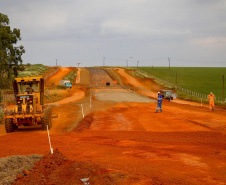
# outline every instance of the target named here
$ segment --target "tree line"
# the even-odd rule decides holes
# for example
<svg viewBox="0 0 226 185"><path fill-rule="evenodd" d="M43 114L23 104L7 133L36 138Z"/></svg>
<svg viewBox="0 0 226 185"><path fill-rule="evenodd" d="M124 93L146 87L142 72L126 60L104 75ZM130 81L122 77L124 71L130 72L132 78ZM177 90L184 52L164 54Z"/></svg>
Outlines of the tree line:
<svg viewBox="0 0 226 185"><path fill-rule="evenodd" d="M12 29L10 26L10 22L8 16L4 14L0 13L0 90L4 88L8 88L11 86L11 82L13 78L18 76L18 71L24 70L23 59L22 61L22 56L25 52L25 50L23 46L22 45L18 46L15 45L21 40L21 36L20 29L14 28Z"/></svg>

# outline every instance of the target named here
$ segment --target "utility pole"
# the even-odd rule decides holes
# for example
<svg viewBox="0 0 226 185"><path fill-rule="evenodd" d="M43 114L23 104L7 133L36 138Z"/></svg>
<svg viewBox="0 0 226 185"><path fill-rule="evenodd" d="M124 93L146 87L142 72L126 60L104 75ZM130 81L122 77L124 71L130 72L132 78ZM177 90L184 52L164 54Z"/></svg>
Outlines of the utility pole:
<svg viewBox="0 0 226 185"><path fill-rule="evenodd" d="M103 68L105 65L105 57L103 57Z"/></svg>
<svg viewBox="0 0 226 185"><path fill-rule="evenodd" d="M169 72L170 70L170 58L168 58L169 64Z"/></svg>
<svg viewBox="0 0 226 185"><path fill-rule="evenodd" d="M225 99L224 98L224 75L222 75L223 83L223 94L222 101L223 103Z"/></svg>
<svg viewBox="0 0 226 185"><path fill-rule="evenodd" d="M138 68L139 60L138 62L137 60L137 70Z"/></svg>
<svg viewBox="0 0 226 185"><path fill-rule="evenodd" d="M134 57L129 57L132 62L132 58Z"/></svg>
<svg viewBox="0 0 226 185"><path fill-rule="evenodd" d="M153 72L153 64L152 67L152 79L154 77Z"/></svg>

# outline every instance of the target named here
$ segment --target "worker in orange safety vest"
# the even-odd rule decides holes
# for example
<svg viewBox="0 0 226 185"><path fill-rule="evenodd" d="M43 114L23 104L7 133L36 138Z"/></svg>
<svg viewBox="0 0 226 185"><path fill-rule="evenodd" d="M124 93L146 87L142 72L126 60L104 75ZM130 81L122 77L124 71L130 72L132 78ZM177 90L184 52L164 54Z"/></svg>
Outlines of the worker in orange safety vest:
<svg viewBox="0 0 226 185"><path fill-rule="evenodd" d="M210 111L214 111L214 108L215 104L214 106L215 95L211 92L208 96L209 103Z"/></svg>

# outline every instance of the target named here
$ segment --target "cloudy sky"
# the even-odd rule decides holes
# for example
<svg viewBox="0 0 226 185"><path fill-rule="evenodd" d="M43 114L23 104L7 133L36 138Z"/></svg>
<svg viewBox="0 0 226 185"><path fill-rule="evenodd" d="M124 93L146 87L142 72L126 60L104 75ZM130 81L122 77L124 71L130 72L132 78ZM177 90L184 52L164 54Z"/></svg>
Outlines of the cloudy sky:
<svg viewBox="0 0 226 185"><path fill-rule="evenodd" d="M81 63L80 66L100 66L104 65L113 66L136 66L139 60L139 66L168 66L170 58L170 66L207 66L226 67L226 0L37 0L0 0L0 12L9 16L11 28L17 28L21 30L22 40L17 44L25 46L26 52L23 56L24 63L40 63L51 66L58 64L62 66L77 66L77 63Z"/></svg>

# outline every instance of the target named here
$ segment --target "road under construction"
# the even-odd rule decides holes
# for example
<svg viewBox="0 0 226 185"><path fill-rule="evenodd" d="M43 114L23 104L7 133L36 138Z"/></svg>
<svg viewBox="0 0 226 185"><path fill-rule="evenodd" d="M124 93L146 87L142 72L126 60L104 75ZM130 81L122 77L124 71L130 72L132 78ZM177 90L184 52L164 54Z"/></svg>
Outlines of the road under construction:
<svg viewBox="0 0 226 185"><path fill-rule="evenodd" d="M87 183L108 184L226 184L226 110L221 108L213 112L209 112L208 106L180 100L163 101L163 113L155 113L157 93L162 87L154 82L153 79L138 79L127 74L124 69L117 68L113 71L123 80L124 86L116 86L113 79L104 70L79 68L79 82L71 88L71 96L57 102L51 103L53 113L57 113L58 117L53 119L50 132L52 148L63 154L70 162L62 161L60 165L53 165L48 175L44 172L33 172L25 177L34 183L50 183L63 182L67 184L77 182L75 178L88 178ZM49 154L49 144L46 131L34 128L20 128L15 132L8 134L5 131L4 125L0 125L0 145L1 149L0 158L14 155ZM46 88L51 84L57 82L70 72L70 68L62 68L46 81ZM27 181L24 177L16 181L22 184ZM102 84L103 80L110 83L109 87ZM44 177L42 181L36 177L40 177L40 173ZM42 162L43 166L52 165ZM137 91L134 91L135 87L139 87Z"/></svg>

